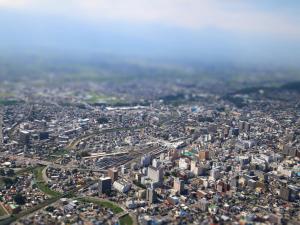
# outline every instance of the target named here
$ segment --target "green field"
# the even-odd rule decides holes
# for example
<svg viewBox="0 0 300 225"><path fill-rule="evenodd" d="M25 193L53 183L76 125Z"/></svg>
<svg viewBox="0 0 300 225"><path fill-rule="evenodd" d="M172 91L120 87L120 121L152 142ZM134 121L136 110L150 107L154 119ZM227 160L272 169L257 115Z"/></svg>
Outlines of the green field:
<svg viewBox="0 0 300 225"><path fill-rule="evenodd" d="M36 184L39 189L46 194L51 196L52 197L57 197L61 196L61 193L55 191L50 189L47 185L43 179L42 172L45 167L38 167L33 170L36 181Z"/></svg>
<svg viewBox="0 0 300 225"><path fill-rule="evenodd" d="M132 225L133 224L133 220L132 219L129 215L126 215L124 216L119 219L120 225Z"/></svg>
<svg viewBox="0 0 300 225"><path fill-rule="evenodd" d="M60 149L55 151L50 155L58 156L62 156L66 154L69 154L70 153L69 150L65 149Z"/></svg>
<svg viewBox="0 0 300 225"><path fill-rule="evenodd" d="M0 105L5 105L5 106L18 104L19 102L16 100L12 100L4 99L0 98Z"/></svg>
<svg viewBox="0 0 300 225"><path fill-rule="evenodd" d="M0 206L0 217L7 215L6 210L2 208L4 207Z"/></svg>
<svg viewBox="0 0 300 225"><path fill-rule="evenodd" d="M15 171L16 176L19 175L29 172L32 172L33 169L38 168L36 166L34 167L29 167L23 168L19 170Z"/></svg>
<svg viewBox="0 0 300 225"><path fill-rule="evenodd" d="M123 104L124 102L125 101L117 97L112 96L108 96L101 94L94 93L90 93L90 95L88 99L87 100L86 99L87 103L92 104L103 103L113 105Z"/></svg>
<svg viewBox="0 0 300 225"><path fill-rule="evenodd" d="M123 209L118 206L114 203L106 200L104 200L93 198L83 197L85 198L78 198L78 200L86 203L93 203L105 208L107 208L109 209L116 214L123 212Z"/></svg>
<svg viewBox="0 0 300 225"><path fill-rule="evenodd" d="M58 150L57 150L53 152L48 156L47 155L47 160L50 161L54 161L58 159L59 158L60 158L66 154L70 154L70 151L66 149L60 149Z"/></svg>

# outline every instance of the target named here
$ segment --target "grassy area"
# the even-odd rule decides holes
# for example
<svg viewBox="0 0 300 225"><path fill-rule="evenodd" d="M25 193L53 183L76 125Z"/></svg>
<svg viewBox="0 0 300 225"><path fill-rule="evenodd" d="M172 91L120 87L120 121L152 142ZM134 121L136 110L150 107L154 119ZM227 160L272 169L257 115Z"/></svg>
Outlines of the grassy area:
<svg viewBox="0 0 300 225"><path fill-rule="evenodd" d="M89 98L87 99L87 103L92 104L100 103L104 103L114 105L125 103L123 102L125 101L117 97L112 96L108 96L101 94L91 93Z"/></svg>
<svg viewBox="0 0 300 225"><path fill-rule="evenodd" d="M52 197L57 197L61 196L61 193L55 191L50 189L47 185L43 179L43 177L42 172L45 167L38 167L33 170L36 181L36 184L39 189L46 194L51 196Z"/></svg>
<svg viewBox="0 0 300 225"><path fill-rule="evenodd" d="M83 197L85 198L78 198L78 200L86 203L93 203L105 208L107 208L109 209L116 214L123 212L123 209L118 206L114 203L106 200L104 200L93 198Z"/></svg>
<svg viewBox="0 0 300 225"><path fill-rule="evenodd" d="M130 218L130 214L129 216L128 214L124 216L119 219L120 225L132 225L133 223L133 221L131 217Z"/></svg>
<svg viewBox="0 0 300 225"><path fill-rule="evenodd" d="M3 208L0 204L0 217L7 215L5 208L4 210Z"/></svg>
<svg viewBox="0 0 300 225"><path fill-rule="evenodd" d="M4 180L3 182L3 177L0 177L0 188L5 185Z"/></svg>
<svg viewBox="0 0 300 225"><path fill-rule="evenodd" d="M61 149L57 150L51 153L47 158L48 161L52 161L56 160L61 157L67 154L70 154L70 151L66 149Z"/></svg>
<svg viewBox="0 0 300 225"><path fill-rule="evenodd" d="M16 176L19 175L29 172L30 172L34 169L38 167L37 166L33 167L30 166L30 167L23 168L19 170L15 171L15 174Z"/></svg>
<svg viewBox="0 0 300 225"><path fill-rule="evenodd" d="M0 98L0 105L5 105L5 106L18 104L19 102L17 100L13 100L3 99Z"/></svg>
<svg viewBox="0 0 300 225"><path fill-rule="evenodd" d="M64 149L60 149L55 151L51 154L53 155L60 156L71 153L68 151L70 150Z"/></svg>
<svg viewBox="0 0 300 225"><path fill-rule="evenodd" d="M0 92L0 98L5 98L14 97L16 96L12 93L2 92Z"/></svg>

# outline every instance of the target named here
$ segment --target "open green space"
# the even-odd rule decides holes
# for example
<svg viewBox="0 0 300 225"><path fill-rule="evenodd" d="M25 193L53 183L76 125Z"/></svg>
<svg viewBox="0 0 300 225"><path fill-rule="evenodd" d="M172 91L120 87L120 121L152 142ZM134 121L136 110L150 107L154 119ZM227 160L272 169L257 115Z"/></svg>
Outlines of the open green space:
<svg viewBox="0 0 300 225"><path fill-rule="evenodd" d="M7 215L6 211L0 204L0 217Z"/></svg>
<svg viewBox="0 0 300 225"><path fill-rule="evenodd" d="M119 219L120 225L132 225L133 223L133 221L131 217L130 218L130 214L129 216L128 214L124 216Z"/></svg>
<svg viewBox="0 0 300 225"><path fill-rule="evenodd" d="M53 155L60 156L71 153L68 151L70 150L64 149L60 149L55 151L51 154Z"/></svg>
<svg viewBox="0 0 300 225"><path fill-rule="evenodd" d="M14 94L6 92L0 92L0 98L3 98L14 97Z"/></svg>
<svg viewBox="0 0 300 225"><path fill-rule="evenodd" d="M38 167L33 170L34 175L36 180L36 184L39 189L46 194L51 196L52 197L57 197L61 196L61 193L58 192L50 189L43 179L43 177L42 172L45 167L41 167L43 166L39 167Z"/></svg>
<svg viewBox="0 0 300 225"><path fill-rule="evenodd" d="M66 149L58 149L60 150L56 150L51 153L47 158L48 161L53 161L67 154L70 154L70 151Z"/></svg>
<svg viewBox="0 0 300 225"><path fill-rule="evenodd" d="M0 97L0 105L5 105L6 106L10 105L14 105L20 102L16 100L6 99L4 99Z"/></svg>
<svg viewBox="0 0 300 225"><path fill-rule="evenodd" d="M36 165L35 167L29 167L23 168L19 170L15 171L16 176L17 175L20 175L28 172L32 172L32 169L33 171L36 167L37 169Z"/></svg>
<svg viewBox="0 0 300 225"><path fill-rule="evenodd" d="M102 103L107 104L114 105L123 104L124 102L125 101L117 97L111 96L107 96L103 94L91 93L90 94L90 95L88 99L87 98L87 103L92 104Z"/></svg>
<svg viewBox="0 0 300 225"><path fill-rule="evenodd" d="M116 214L123 212L123 209L118 206L114 203L110 201L106 200L99 199L95 198L83 197L84 198L79 198L76 200L81 201L87 203L93 203L105 208L107 208L109 209Z"/></svg>

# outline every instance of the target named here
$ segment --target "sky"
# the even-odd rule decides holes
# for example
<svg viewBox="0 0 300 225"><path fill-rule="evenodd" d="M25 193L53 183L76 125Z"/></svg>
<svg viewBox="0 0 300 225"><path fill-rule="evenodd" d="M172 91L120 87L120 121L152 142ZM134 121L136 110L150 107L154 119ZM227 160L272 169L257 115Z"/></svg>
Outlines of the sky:
<svg viewBox="0 0 300 225"><path fill-rule="evenodd" d="M154 57L168 57L214 61L280 63L290 65L298 65L300 56L300 0L287 0L283 1L275 0L62 0L0 0L0 47L8 50L25 49L45 49L67 51L76 50L81 51Z"/></svg>

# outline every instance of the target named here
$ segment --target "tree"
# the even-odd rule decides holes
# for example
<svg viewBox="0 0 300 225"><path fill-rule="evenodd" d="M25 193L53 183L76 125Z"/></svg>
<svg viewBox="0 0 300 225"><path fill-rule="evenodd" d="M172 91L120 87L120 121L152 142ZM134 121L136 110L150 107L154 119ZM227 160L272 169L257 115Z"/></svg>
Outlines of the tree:
<svg viewBox="0 0 300 225"><path fill-rule="evenodd" d="M24 205L26 202L26 197L25 197L21 194L19 193L14 196L14 201L19 205Z"/></svg>
<svg viewBox="0 0 300 225"><path fill-rule="evenodd" d="M10 169L7 171L7 176L10 176L11 177L15 175L15 174L14 170Z"/></svg>
<svg viewBox="0 0 300 225"><path fill-rule="evenodd" d="M97 122L100 124L104 124L108 123L108 119L104 117L101 117L97 119Z"/></svg>
<svg viewBox="0 0 300 225"><path fill-rule="evenodd" d="M91 155L86 151L84 151L81 153L81 157L87 157Z"/></svg>
<svg viewBox="0 0 300 225"><path fill-rule="evenodd" d="M2 167L0 170L0 174L1 176L5 176L5 171Z"/></svg>
<svg viewBox="0 0 300 225"><path fill-rule="evenodd" d="M52 206L48 206L45 210L49 212L52 212L56 209Z"/></svg>
<svg viewBox="0 0 300 225"><path fill-rule="evenodd" d="M5 186L9 187L15 184L16 183L16 179L6 178L4 178L3 181L5 185Z"/></svg>

